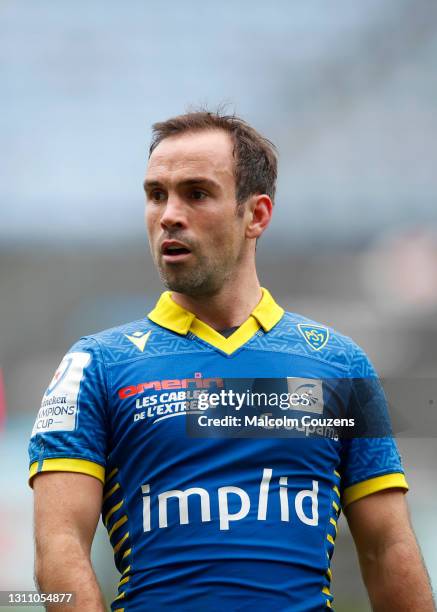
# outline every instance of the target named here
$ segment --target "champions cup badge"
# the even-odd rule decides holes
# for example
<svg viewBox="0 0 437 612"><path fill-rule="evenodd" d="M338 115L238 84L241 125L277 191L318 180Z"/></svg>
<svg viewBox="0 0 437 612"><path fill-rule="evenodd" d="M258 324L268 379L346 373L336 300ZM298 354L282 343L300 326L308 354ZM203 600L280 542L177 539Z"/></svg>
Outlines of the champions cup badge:
<svg viewBox="0 0 437 612"><path fill-rule="evenodd" d="M325 327L307 324L298 324L297 326L300 332L308 344L315 350L319 350L323 348L326 344L329 338L329 330Z"/></svg>
<svg viewBox="0 0 437 612"><path fill-rule="evenodd" d="M60 384L67 374L73 361L72 358L66 357L62 360L60 365L55 373L51 382L45 393L45 397L49 395L56 389L56 387Z"/></svg>

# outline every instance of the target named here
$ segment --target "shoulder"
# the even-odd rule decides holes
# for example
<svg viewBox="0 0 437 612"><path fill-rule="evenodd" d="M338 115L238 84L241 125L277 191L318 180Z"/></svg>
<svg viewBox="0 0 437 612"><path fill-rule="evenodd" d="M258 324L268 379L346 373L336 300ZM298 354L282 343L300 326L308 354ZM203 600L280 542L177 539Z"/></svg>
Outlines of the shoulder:
<svg viewBox="0 0 437 612"><path fill-rule="evenodd" d="M77 341L71 348L69 352L83 351L92 353L95 358L109 363L135 358L144 353L145 348L152 330L156 333L161 333L162 330L146 317L84 336Z"/></svg>
<svg viewBox="0 0 437 612"><path fill-rule="evenodd" d="M285 311L284 315L277 326L276 334L293 352L297 352L313 359L323 361L339 367L353 376L375 376L375 371L368 357L363 349L350 337L322 322L316 321L298 313Z"/></svg>

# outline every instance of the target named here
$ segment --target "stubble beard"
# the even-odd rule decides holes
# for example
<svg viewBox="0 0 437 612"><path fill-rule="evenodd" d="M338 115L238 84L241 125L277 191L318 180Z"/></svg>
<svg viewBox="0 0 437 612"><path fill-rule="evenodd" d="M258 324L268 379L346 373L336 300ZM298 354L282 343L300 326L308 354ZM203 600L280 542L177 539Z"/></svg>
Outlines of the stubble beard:
<svg viewBox="0 0 437 612"><path fill-rule="evenodd" d="M197 261L195 266L191 268L183 263L166 265L160 260L158 266L162 282L167 289L173 291L194 297L206 297L214 295L221 289L223 285L232 275L235 264L234 258L229 256L212 261L207 257L203 256L197 257Z"/></svg>

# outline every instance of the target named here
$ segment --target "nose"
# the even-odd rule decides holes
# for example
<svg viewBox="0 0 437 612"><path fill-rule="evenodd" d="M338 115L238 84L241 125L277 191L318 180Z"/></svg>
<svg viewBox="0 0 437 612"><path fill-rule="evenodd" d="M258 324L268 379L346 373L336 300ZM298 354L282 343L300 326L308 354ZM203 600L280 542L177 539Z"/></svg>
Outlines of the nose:
<svg viewBox="0 0 437 612"><path fill-rule="evenodd" d="M169 196L168 198L161 216L160 222L162 229L167 229L174 227L182 228L187 226L187 223L184 205L177 196Z"/></svg>

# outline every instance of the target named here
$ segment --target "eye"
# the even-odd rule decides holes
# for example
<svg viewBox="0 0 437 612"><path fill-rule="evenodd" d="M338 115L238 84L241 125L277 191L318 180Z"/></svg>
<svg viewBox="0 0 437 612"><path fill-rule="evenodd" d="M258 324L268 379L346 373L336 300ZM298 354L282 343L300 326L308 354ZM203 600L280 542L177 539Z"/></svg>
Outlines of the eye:
<svg viewBox="0 0 437 612"><path fill-rule="evenodd" d="M193 189L190 194L192 199L197 200L202 200L206 199L207 195L207 193L202 190L198 189Z"/></svg>
<svg viewBox="0 0 437 612"><path fill-rule="evenodd" d="M149 193L149 198L151 201L160 202L164 201L166 197L166 195L164 191L157 189L154 190Z"/></svg>

